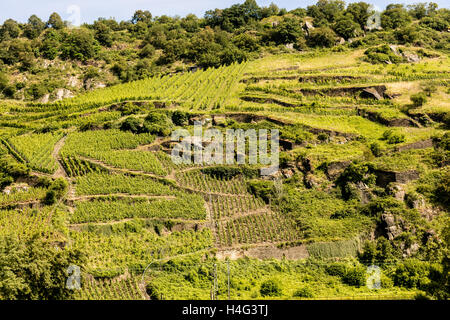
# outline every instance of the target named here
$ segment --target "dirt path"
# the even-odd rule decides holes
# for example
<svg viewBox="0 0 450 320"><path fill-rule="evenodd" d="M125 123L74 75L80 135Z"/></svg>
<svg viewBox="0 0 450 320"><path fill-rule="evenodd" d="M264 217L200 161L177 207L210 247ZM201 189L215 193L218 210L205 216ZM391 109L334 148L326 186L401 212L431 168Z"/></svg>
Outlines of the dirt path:
<svg viewBox="0 0 450 320"><path fill-rule="evenodd" d="M103 198L111 197L126 198L136 198L157 199L161 199L172 200L177 198L174 196L158 195L136 194L138 195L133 194L119 193L114 193L110 194L106 194L86 195L70 197L65 200L70 201L87 201L92 199Z"/></svg>
<svg viewBox="0 0 450 320"><path fill-rule="evenodd" d="M103 167L111 171L116 171L120 172L133 174L138 175L142 175L157 179L166 178L168 177L166 176L159 176L155 174L143 171L116 167L108 164L102 161L87 157L78 155L80 156L76 156L81 159L95 164Z"/></svg>
<svg viewBox="0 0 450 320"><path fill-rule="evenodd" d="M52 176L54 178L58 178L62 177L67 179L68 177L61 163L61 159L59 155L60 149L64 146L65 142L67 136L65 136L62 138L55 144L54 149L52 153L52 158L56 161L58 165L58 169L56 171Z"/></svg>
<svg viewBox="0 0 450 320"><path fill-rule="evenodd" d="M205 223L204 220L194 220L174 218L153 217L147 218L137 217L133 217L131 218L125 218L120 220L116 220L99 222L93 222L73 223L69 224L69 228L75 229L81 227L88 225L102 226L103 225L111 225L123 223L138 219L149 221L164 221L169 220L176 223L190 224L195 225L200 225Z"/></svg>

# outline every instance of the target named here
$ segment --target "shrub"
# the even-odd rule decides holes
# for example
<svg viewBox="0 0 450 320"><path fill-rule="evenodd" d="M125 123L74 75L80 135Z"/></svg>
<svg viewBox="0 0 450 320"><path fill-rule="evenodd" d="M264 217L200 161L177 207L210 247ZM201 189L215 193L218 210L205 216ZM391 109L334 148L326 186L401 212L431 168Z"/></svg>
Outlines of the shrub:
<svg viewBox="0 0 450 320"><path fill-rule="evenodd" d="M179 126L183 126L188 120L188 114L184 112L177 110L172 113L172 121L175 125Z"/></svg>
<svg viewBox="0 0 450 320"><path fill-rule="evenodd" d="M325 270L329 275L333 276L337 276L341 278L346 274L346 265L343 263L333 263L331 264L326 266Z"/></svg>
<svg viewBox="0 0 450 320"><path fill-rule="evenodd" d="M435 84L431 83L427 83L427 84L422 85L422 89L426 96L430 97L431 95L437 91L437 88Z"/></svg>
<svg viewBox="0 0 450 320"><path fill-rule="evenodd" d="M270 198L274 196L274 186L272 182L268 181L254 180L250 180L247 184L249 192L262 199L267 203L269 203Z"/></svg>
<svg viewBox="0 0 450 320"><path fill-rule="evenodd" d="M382 155L382 152L380 144L377 142L375 142L370 145L370 149L372 153L375 157L378 157Z"/></svg>
<svg viewBox="0 0 450 320"><path fill-rule="evenodd" d="M365 60L374 64L377 63L399 63L403 61L403 58L395 54L389 46L389 45L386 44L384 45L367 49L364 53L366 57Z"/></svg>
<svg viewBox="0 0 450 320"><path fill-rule="evenodd" d="M385 197L383 198L377 198L372 201L360 209L360 213L367 216L371 216L374 217L379 215L380 214L385 212L390 209L398 209L403 207L403 203L391 197Z"/></svg>
<svg viewBox="0 0 450 320"><path fill-rule="evenodd" d="M394 284L397 286L400 286L408 288L424 288L431 281L428 277L430 269L429 263L415 259L410 259L398 264L395 269L392 276Z"/></svg>
<svg viewBox="0 0 450 320"><path fill-rule="evenodd" d="M294 292L293 297L308 298L313 298L314 296L313 292L312 291L309 287L306 286L298 289Z"/></svg>
<svg viewBox="0 0 450 320"><path fill-rule="evenodd" d="M140 122L137 118L131 117L129 117L123 121L120 127L120 130L125 131L129 131L133 133L138 133L140 130Z"/></svg>
<svg viewBox="0 0 450 320"><path fill-rule="evenodd" d="M390 242L384 237L379 237L376 242L370 241L366 241L361 252L358 255L360 261L365 264L372 264L376 262L383 262L391 260L394 258L394 250Z"/></svg>
<svg viewBox="0 0 450 320"><path fill-rule="evenodd" d="M56 203L56 192L53 190L48 190L45 196L43 201L45 205L54 205L52 204Z"/></svg>
<svg viewBox="0 0 450 320"><path fill-rule="evenodd" d="M426 96L424 92L422 92L415 94L411 95L410 99L412 103L414 108L417 108L423 105L427 102Z"/></svg>
<svg viewBox="0 0 450 320"><path fill-rule="evenodd" d="M364 286L366 283L366 270L367 269L362 266L354 266L356 267L351 267L347 269L345 274L342 279L344 283L345 283L352 286L359 287Z"/></svg>
<svg viewBox="0 0 450 320"><path fill-rule="evenodd" d="M273 279L272 279L264 281L261 285L260 290L261 297L262 296L280 296L281 294L281 288L279 282Z"/></svg>
<svg viewBox="0 0 450 320"><path fill-rule="evenodd" d="M147 294L150 298L152 300L160 300L161 298L161 294L159 290L154 284L150 283L148 285L147 283L146 290Z"/></svg>
<svg viewBox="0 0 450 320"><path fill-rule="evenodd" d="M392 129L387 129L383 134L381 140L383 140L387 141L388 144L395 144L404 142L406 140L404 134L397 132Z"/></svg>
<svg viewBox="0 0 450 320"><path fill-rule="evenodd" d="M317 28L311 31L307 41L308 46L313 47L332 47L335 43L336 39L336 35L333 30L327 27L323 27L321 28Z"/></svg>
<svg viewBox="0 0 450 320"><path fill-rule="evenodd" d="M54 180L49 189L50 191L54 191L57 198L61 198L67 190L68 188L68 183L65 179L61 178L58 178Z"/></svg>

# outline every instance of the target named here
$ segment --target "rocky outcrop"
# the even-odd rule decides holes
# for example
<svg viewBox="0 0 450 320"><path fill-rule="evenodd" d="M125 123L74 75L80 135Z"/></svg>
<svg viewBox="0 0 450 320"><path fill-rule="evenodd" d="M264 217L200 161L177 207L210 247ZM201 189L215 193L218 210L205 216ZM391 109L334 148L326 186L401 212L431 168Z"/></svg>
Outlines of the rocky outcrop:
<svg viewBox="0 0 450 320"><path fill-rule="evenodd" d="M338 96L359 95L363 98L382 99L389 99L393 97L385 92L387 89L385 85L379 85L377 86L365 86L343 87L336 87L321 89L314 89L310 88L296 89L295 92L299 92L306 96L322 95L327 96Z"/></svg>
<svg viewBox="0 0 450 320"><path fill-rule="evenodd" d="M403 232L404 226L404 221L400 218L396 219L393 214L387 213L386 213L381 215L381 221L378 227L379 227L379 231L381 231L383 236L384 236L390 240L394 239Z"/></svg>
<svg viewBox="0 0 450 320"><path fill-rule="evenodd" d="M305 34L309 36L311 31L315 29L315 28L312 24L311 22L307 21L306 20L302 27L305 33Z"/></svg>
<svg viewBox="0 0 450 320"><path fill-rule="evenodd" d="M266 246L257 246L246 249L236 249L222 250L217 252L216 257L221 260L226 258L234 260L246 257L250 258L259 259L283 259L292 260L305 259L309 257L309 254L305 245L296 246L287 248L278 248L272 245L268 245Z"/></svg>
<svg viewBox="0 0 450 320"><path fill-rule="evenodd" d="M405 183L419 178L419 173L415 170L410 170L398 172L397 171L375 170L376 180L376 184L381 187L385 188L388 184L393 182L396 183Z"/></svg>
<svg viewBox="0 0 450 320"><path fill-rule="evenodd" d="M415 149L424 149L433 147L433 140L431 139L426 139L428 140L423 140L419 141L409 144L401 146L395 147L394 151L399 152Z"/></svg>
<svg viewBox="0 0 450 320"><path fill-rule="evenodd" d="M337 162L332 162L327 165L326 172L327 177L331 180L334 180L338 178L345 169L346 168L351 164L351 161L335 161Z"/></svg>
<svg viewBox="0 0 450 320"><path fill-rule="evenodd" d="M244 101L259 103L271 104L275 104L280 105L284 107L299 107L302 105L300 104L293 104L288 102L282 101L278 99L261 97L249 96L243 96L239 98Z"/></svg>
<svg viewBox="0 0 450 320"><path fill-rule="evenodd" d="M74 97L73 93L69 90L65 89L57 89L55 93L56 98L55 96L56 101L62 100L63 99L70 98Z"/></svg>
<svg viewBox="0 0 450 320"><path fill-rule="evenodd" d="M421 125L415 121L409 118L403 118L387 119L382 116L379 112L371 111L365 109L361 109L357 108L357 115L361 116L371 121L379 123L387 126L394 127L421 127Z"/></svg>

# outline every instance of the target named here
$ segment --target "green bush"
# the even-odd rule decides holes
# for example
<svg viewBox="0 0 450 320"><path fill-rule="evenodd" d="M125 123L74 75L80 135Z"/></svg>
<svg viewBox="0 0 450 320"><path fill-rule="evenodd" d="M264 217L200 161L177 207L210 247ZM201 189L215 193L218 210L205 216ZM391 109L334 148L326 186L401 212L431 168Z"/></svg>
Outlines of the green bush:
<svg viewBox="0 0 450 320"><path fill-rule="evenodd" d="M414 108L417 108L423 105L427 102L426 95L425 93L421 92L416 94L411 95L410 99L412 103Z"/></svg>
<svg viewBox="0 0 450 320"><path fill-rule="evenodd" d="M247 184L249 192L262 199L267 203L269 203L270 199L274 196L275 192L273 182L267 181L256 180L252 180L248 182L247 183Z"/></svg>
<svg viewBox="0 0 450 320"><path fill-rule="evenodd" d="M309 287L305 286L303 287L298 289L294 292L293 297L306 298L313 298L314 296L313 292Z"/></svg>
<svg viewBox="0 0 450 320"><path fill-rule="evenodd" d="M372 153L375 157L378 157L382 155L382 150L380 144L377 142L375 142L370 145L370 149Z"/></svg>
<svg viewBox="0 0 450 320"><path fill-rule="evenodd" d="M369 62L374 64L379 63L399 63L403 61L403 58L395 54L389 46L389 45L386 44L384 45L367 49L364 53L366 57L365 59Z"/></svg>
<svg viewBox="0 0 450 320"><path fill-rule="evenodd" d="M56 203L56 192L53 190L48 190L45 196L43 201L45 205L54 205L52 204Z"/></svg>
<svg viewBox="0 0 450 320"><path fill-rule="evenodd" d="M385 140L388 144L397 144L406 141L405 135L402 133L397 132L392 129L387 129L383 134L381 138L381 140Z"/></svg>
<svg viewBox="0 0 450 320"><path fill-rule="evenodd" d="M430 266L429 263L415 259L409 259L405 261L398 264L397 265L393 273L392 277L394 285L409 288L424 288L430 283L430 279L428 278L430 270Z"/></svg>
<svg viewBox="0 0 450 320"><path fill-rule="evenodd" d="M260 292L261 296L266 297L264 296L269 296L271 297L276 296L280 296L282 292L281 289L279 282L273 279L272 279L264 281L261 285L260 290Z"/></svg>
<svg viewBox="0 0 450 320"><path fill-rule="evenodd" d="M361 252L357 255L360 261L365 264L373 264L379 262L384 262L392 260L395 256L394 254L394 250L390 242L384 237L379 237L376 242L370 241L366 241Z"/></svg>
<svg viewBox="0 0 450 320"><path fill-rule="evenodd" d="M347 284L352 286L359 287L364 286L366 283L366 268L358 265L358 266L351 267L347 268L346 272L342 279L343 282Z"/></svg>
<svg viewBox="0 0 450 320"><path fill-rule="evenodd" d="M55 192L55 196L59 199L60 198L64 195L68 188L68 182L63 178L58 178L54 180L50 186L49 191L53 191Z"/></svg>
<svg viewBox="0 0 450 320"><path fill-rule="evenodd" d="M137 133L141 130L140 126L141 126L139 119L132 117L128 117L122 122L120 126L120 130L125 131L129 131L136 134Z"/></svg>
<svg viewBox="0 0 450 320"><path fill-rule="evenodd" d="M320 27L322 28L317 28L311 31L307 41L308 46L313 47L330 47L334 46L336 39L336 35L333 30L327 27Z"/></svg>
<svg viewBox="0 0 450 320"><path fill-rule="evenodd" d="M375 217L389 210L403 208L403 203L391 197L385 197L381 198L377 198L373 200L365 206L361 207L360 212L363 215Z"/></svg>

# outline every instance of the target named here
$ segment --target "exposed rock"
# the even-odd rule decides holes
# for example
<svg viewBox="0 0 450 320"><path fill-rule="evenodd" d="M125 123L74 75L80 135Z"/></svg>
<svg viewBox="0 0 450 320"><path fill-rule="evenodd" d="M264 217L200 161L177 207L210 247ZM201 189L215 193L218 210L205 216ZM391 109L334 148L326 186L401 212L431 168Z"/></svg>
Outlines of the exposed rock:
<svg viewBox="0 0 450 320"><path fill-rule="evenodd" d="M319 182L317 180L312 174L309 173L304 176L304 183L307 188L315 188L319 186Z"/></svg>
<svg viewBox="0 0 450 320"><path fill-rule="evenodd" d="M361 109L357 108L357 113L358 115L368 119L371 121L380 123L387 126L394 127L421 127L421 125L414 120L409 118L405 118L387 119L382 116L379 112L371 111L365 109Z"/></svg>
<svg viewBox="0 0 450 320"><path fill-rule="evenodd" d="M412 243L410 247L405 249L405 251L403 255L405 258L410 256L417 252L419 249L419 244L417 243Z"/></svg>
<svg viewBox="0 0 450 320"><path fill-rule="evenodd" d="M107 85L101 82L100 83L96 83L94 86L94 90L95 89L105 88L106 86Z"/></svg>
<svg viewBox="0 0 450 320"><path fill-rule="evenodd" d="M426 204L424 199L423 198L419 198L419 199L412 201L411 206L412 204L412 208L419 210L423 209L424 207L425 209Z"/></svg>
<svg viewBox="0 0 450 320"><path fill-rule="evenodd" d="M337 41L337 45L342 45L346 43L344 42L346 42L344 38L340 37Z"/></svg>
<svg viewBox="0 0 450 320"><path fill-rule="evenodd" d="M381 216L381 220L382 222L380 227L384 229L384 233L390 241L391 240L392 240L403 232L402 228L396 223L395 218L392 214L382 214Z"/></svg>
<svg viewBox="0 0 450 320"><path fill-rule="evenodd" d="M74 97L73 93L70 91L66 89L57 89L56 93L55 93L57 102L59 100L61 100L66 98L70 98Z"/></svg>
<svg viewBox="0 0 450 320"><path fill-rule="evenodd" d="M105 88L106 86L105 84L100 82L98 83L96 83L94 79L87 79L84 84L84 88L87 90L99 89L100 88Z"/></svg>
<svg viewBox="0 0 450 320"><path fill-rule="evenodd" d="M249 96L241 96L240 98L241 100L246 101L258 103L273 104L277 104L286 107L298 107L302 105L300 104L294 104L283 101L278 99L261 97Z"/></svg>
<svg viewBox="0 0 450 320"><path fill-rule="evenodd" d="M396 152L400 152L413 149L424 149L433 147L433 140L431 139L426 139L428 140L423 140L419 141L409 144L397 147L395 149Z"/></svg>
<svg viewBox="0 0 450 320"><path fill-rule="evenodd" d="M281 171L282 175L286 178L290 178L294 175L294 171L291 169L282 169Z"/></svg>
<svg viewBox="0 0 450 320"><path fill-rule="evenodd" d="M81 85L81 83L79 79L75 76L71 76L68 80L68 86L73 87L80 87Z"/></svg>
<svg viewBox="0 0 450 320"><path fill-rule="evenodd" d="M47 103L49 102L50 94L46 94L41 98L40 97L39 102L42 103Z"/></svg>
<svg viewBox="0 0 450 320"><path fill-rule="evenodd" d="M311 22L307 21L306 20L302 27L306 34L309 35L311 31L315 29L315 28L312 24Z"/></svg>
<svg viewBox="0 0 450 320"><path fill-rule="evenodd" d="M332 162L327 166L326 173L328 177L330 180L334 180L350 165L351 161L335 161L337 162Z"/></svg>
<svg viewBox="0 0 450 320"><path fill-rule="evenodd" d="M279 139L279 143L280 147L284 149L285 150L292 150L294 148L295 144L295 143L289 140L285 139Z"/></svg>
<svg viewBox="0 0 450 320"><path fill-rule="evenodd" d="M216 257L221 260L227 258L231 260L234 260L242 258L247 257L255 259L283 259L292 260L305 259L309 257L309 254L305 245L295 246L281 249L273 245L269 245L262 247L258 246L246 249L235 249L221 250L217 252Z"/></svg>
<svg viewBox="0 0 450 320"><path fill-rule="evenodd" d="M361 97L366 98L372 98L377 100L381 100L384 98L373 88L366 88L365 90L364 88L361 94Z"/></svg>
<svg viewBox="0 0 450 320"><path fill-rule="evenodd" d="M222 115L214 115L213 118L213 124L216 125L221 125L225 124L226 120L226 116Z"/></svg>
<svg viewBox="0 0 450 320"><path fill-rule="evenodd" d="M392 190L391 191L395 199L399 200L400 201L404 201L406 193L404 189L403 185L395 184L392 188Z"/></svg>
<svg viewBox="0 0 450 320"><path fill-rule="evenodd" d="M306 96L324 95L331 96L339 96L360 95L361 97L374 98L374 94L372 90L368 91L373 93L364 92L365 89L374 89L378 97L387 98L391 97L385 93L387 89L385 85L375 85L369 86L335 87L320 89L306 88L296 89L292 91L301 93Z"/></svg>
<svg viewBox="0 0 450 320"><path fill-rule="evenodd" d="M389 47L394 54L399 55L398 49L396 45L391 45L393 44L389 45Z"/></svg>
<svg viewBox="0 0 450 320"><path fill-rule="evenodd" d="M403 52L402 54L405 59L409 62L416 62L420 61L420 59L418 55L414 53L408 52Z"/></svg>
<svg viewBox="0 0 450 320"><path fill-rule="evenodd" d="M373 198L373 195L370 190L368 186L363 183L363 182L360 181L355 185L357 190L359 194L359 199L362 204L366 204L370 202Z"/></svg>
<svg viewBox="0 0 450 320"><path fill-rule="evenodd" d="M293 50L294 48L294 43L288 43L290 44L285 44L285 47L290 50Z"/></svg>
<svg viewBox="0 0 450 320"><path fill-rule="evenodd" d="M377 176L376 180L376 184L381 187L385 188L388 184L393 182L400 183L405 183L409 181L418 179L419 177L419 173L415 170L409 170L400 172L392 171L379 170L375 170L375 175Z"/></svg>

